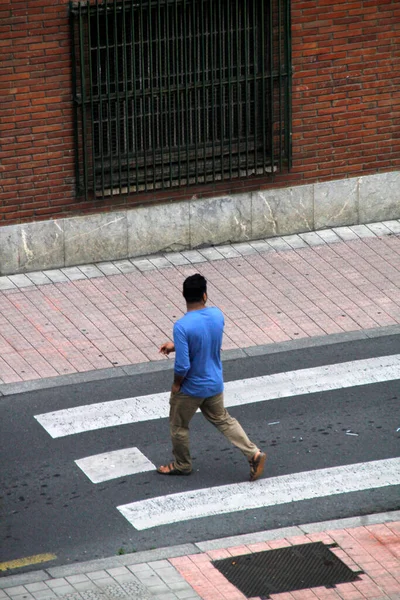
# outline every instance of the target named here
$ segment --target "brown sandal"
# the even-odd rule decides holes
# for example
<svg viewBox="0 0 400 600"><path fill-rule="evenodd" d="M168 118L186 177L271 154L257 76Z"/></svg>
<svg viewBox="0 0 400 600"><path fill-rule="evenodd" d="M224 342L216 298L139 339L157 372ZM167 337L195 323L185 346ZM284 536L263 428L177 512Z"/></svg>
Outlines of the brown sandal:
<svg viewBox="0 0 400 600"><path fill-rule="evenodd" d="M165 465L161 465L161 466L157 468L157 472L163 475L172 475L183 476L187 476L191 474L191 471L183 471L176 469L173 462L169 463L171 464ZM161 469L165 469L166 470L161 470Z"/></svg>
<svg viewBox="0 0 400 600"><path fill-rule="evenodd" d="M264 468L265 462L267 457L265 453L258 451L249 462L250 464L250 482L255 481L262 475Z"/></svg>

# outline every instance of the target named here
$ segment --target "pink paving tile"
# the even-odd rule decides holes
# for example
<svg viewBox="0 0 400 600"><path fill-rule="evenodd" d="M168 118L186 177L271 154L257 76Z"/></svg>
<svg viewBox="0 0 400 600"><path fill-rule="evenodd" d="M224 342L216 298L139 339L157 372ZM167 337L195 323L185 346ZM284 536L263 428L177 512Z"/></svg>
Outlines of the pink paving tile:
<svg viewBox="0 0 400 600"><path fill-rule="evenodd" d="M271 549L268 543L266 542L257 542L259 543L249 544L248 547L250 551L255 553L258 552L266 551Z"/></svg>
<svg viewBox="0 0 400 600"><path fill-rule="evenodd" d="M227 550L225 549L218 549L214 550L207 551L207 555L212 559L210 560L217 560L221 559L228 558L231 556Z"/></svg>
<svg viewBox="0 0 400 600"><path fill-rule="evenodd" d="M29 363L25 360L19 354L15 353L13 354L8 354L3 357L4 360L11 369L16 372L17 376L23 381L27 381L40 378L39 373L29 365Z"/></svg>
<svg viewBox="0 0 400 600"><path fill-rule="evenodd" d="M22 381L21 376L3 359L0 355L0 378L3 383L13 383Z"/></svg>
<svg viewBox="0 0 400 600"><path fill-rule="evenodd" d="M238 556L248 554L250 552L248 547L244 545L240 545L240 546L231 547L227 549L229 554L232 556Z"/></svg>

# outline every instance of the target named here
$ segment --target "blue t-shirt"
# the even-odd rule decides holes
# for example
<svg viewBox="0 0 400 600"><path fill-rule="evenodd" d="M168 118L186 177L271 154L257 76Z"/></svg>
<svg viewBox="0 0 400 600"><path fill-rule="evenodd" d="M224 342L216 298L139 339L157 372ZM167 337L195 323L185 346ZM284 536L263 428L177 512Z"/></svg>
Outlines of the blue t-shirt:
<svg viewBox="0 0 400 600"><path fill-rule="evenodd" d="M220 309L212 307L188 312L174 324L173 335L176 355L174 369L177 374L185 377L180 390L186 394L197 397L209 397L221 393L223 389L223 383L222 364L220 355L224 324L224 317Z"/></svg>

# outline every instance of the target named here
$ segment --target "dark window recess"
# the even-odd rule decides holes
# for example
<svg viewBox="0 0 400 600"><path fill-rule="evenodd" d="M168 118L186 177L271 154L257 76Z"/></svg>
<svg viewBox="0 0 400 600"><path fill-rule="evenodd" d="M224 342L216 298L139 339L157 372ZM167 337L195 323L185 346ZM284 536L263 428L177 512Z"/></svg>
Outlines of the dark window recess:
<svg viewBox="0 0 400 600"><path fill-rule="evenodd" d="M317 542L239 556L221 560L213 561L213 565L235 586L247 597L262 597L267 598L272 594L287 592L321 586L332 587L338 584L357 581L361 572L355 572L350 569L323 543Z"/></svg>
<svg viewBox="0 0 400 600"><path fill-rule="evenodd" d="M291 147L291 96L290 25L289 0L138 0L100 1L71 3L76 154L76 175L79 192L87 195L91 190L100 196L186 186L270 174L290 167Z"/></svg>

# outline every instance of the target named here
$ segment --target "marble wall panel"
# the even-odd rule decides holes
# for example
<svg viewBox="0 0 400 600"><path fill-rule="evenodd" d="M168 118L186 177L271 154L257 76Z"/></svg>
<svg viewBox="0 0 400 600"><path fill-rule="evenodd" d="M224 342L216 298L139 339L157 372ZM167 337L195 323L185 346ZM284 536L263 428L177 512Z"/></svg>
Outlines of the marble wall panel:
<svg viewBox="0 0 400 600"><path fill-rule="evenodd" d="M318 229L341 226L358 224L358 192L359 178L350 178L348 179L337 180L326 182L321 182L314 185L314 228Z"/></svg>
<svg viewBox="0 0 400 600"><path fill-rule="evenodd" d="M114 260L126 258L128 254L127 233L127 220L126 211L105 213L80 217L65 219L64 223L65 239L65 266L72 266L86 263L99 262L114 259Z"/></svg>
<svg viewBox="0 0 400 600"><path fill-rule="evenodd" d="M359 188L360 223L367 223L400 218L400 171L383 173L370 176L360 177Z"/></svg>
<svg viewBox="0 0 400 600"><path fill-rule="evenodd" d="M190 243L192 248L211 245L244 241L252 239L251 222L251 194L239 194L225 197L202 199L193 199L190 203Z"/></svg>
<svg viewBox="0 0 400 600"><path fill-rule="evenodd" d="M129 256L133 257L167 251L179 251L189 248L189 202L178 202L176 203L168 203L149 206L138 207L128 211L127 215L128 223L128 248Z"/></svg>
<svg viewBox="0 0 400 600"><path fill-rule="evenodd" d="M313 210L313 185L302 186L264 190L257 192L253 192L252 201L252 238L256 239L309 231L313 230L314 225Z"/></svg>
<svg viewBox="0 0 400 600"><path fill-rule="evenodd" d="M0 275L14 274L61 267L64 266L64 220L51 220L46 221L27 223L10 226L0 227Z"/></svg>

